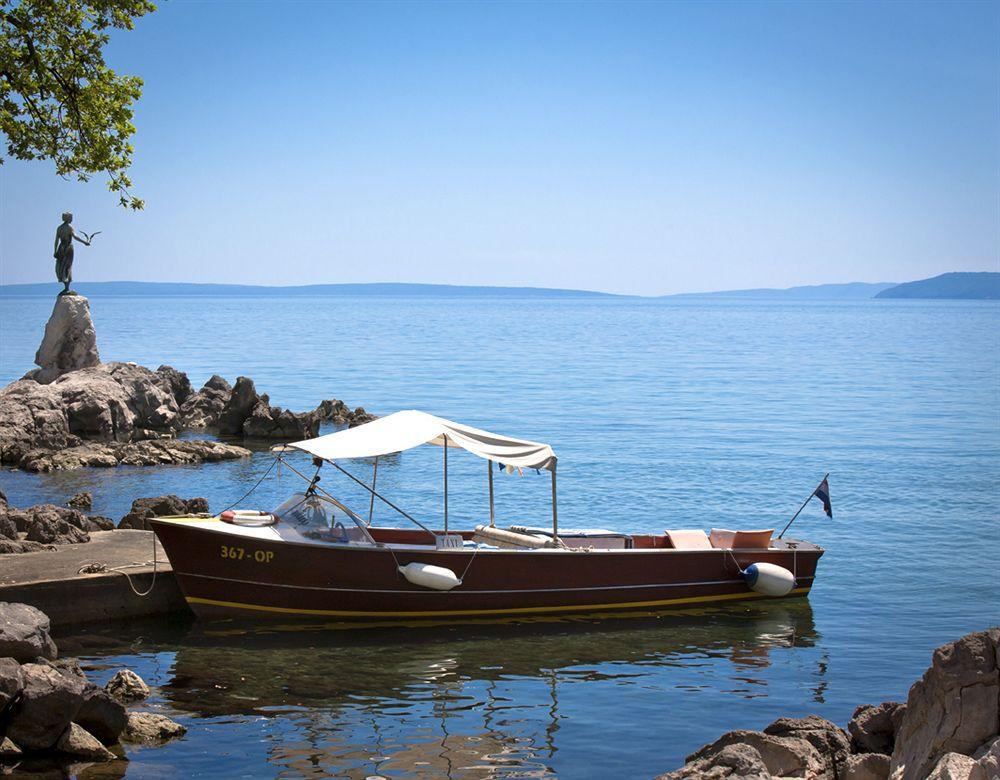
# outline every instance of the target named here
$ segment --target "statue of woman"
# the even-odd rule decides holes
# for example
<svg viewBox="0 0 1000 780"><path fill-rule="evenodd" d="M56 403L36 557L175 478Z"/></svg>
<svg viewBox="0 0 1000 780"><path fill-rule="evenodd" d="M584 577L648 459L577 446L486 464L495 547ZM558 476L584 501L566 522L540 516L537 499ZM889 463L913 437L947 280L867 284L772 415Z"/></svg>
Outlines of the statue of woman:
<svg viewBox="0 0 1000 780"><path fill-rule="evenodd" d="M74 239L88 246L91 242L86 238L82 238L76 234L71 224L73 217L72 213L62 213L62 223L56 230L54 257L56 261L55 270L57 280L65 285L60 295L72 294L69 287L72 280L72 268L74 257L74 250L72 242Z"/></svg>

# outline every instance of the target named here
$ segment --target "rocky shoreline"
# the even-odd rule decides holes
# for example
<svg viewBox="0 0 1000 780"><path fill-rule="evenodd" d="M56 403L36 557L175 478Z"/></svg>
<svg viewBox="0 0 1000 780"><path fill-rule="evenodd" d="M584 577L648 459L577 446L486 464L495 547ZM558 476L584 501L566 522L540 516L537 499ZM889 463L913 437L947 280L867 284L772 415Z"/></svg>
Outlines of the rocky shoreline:
<svg viewBox="0 0 1000 780"><path fill-rule="evenodd" d="M374 419L361 406L352 410L339 399L324 400L315 410L299 413L271 405L268 395L259 393L251 379L240 376L233 385L216 374L195 392L186 374L165 364L154 371L132 363L101 363L86 297L59 296L35 359L40 367L0 390L0 465L39 472L86 467L142 466L209 462L250 457L250 450L232 443L176 437L184 430L210 430L222 436L248 439L291 440L315 437L322 422L353 426Z"/></svg>
<svg viewBox="0 0 1000 780"><path fill-rule="evenodd" d="M907 701L859 705L845 730L815 714L802 718L779 718L761 731L740 730L729 732L688 756L683 767L659 776L658 780L760 780L790 777L812 780L999 780L1000 772L1000 628L990 628L942 646L933 653L932 664L910 690Z"/></svg>
<svg viewBox="0 0 1000 780"><path fill-rule="evenodd" d="M75 659L58 657L57 648L49 634L49 619L44 613L27 604L0 602L0 775L17 770L22 764L43 763L59 768L69 776L75 776L90 764L128 761L123 744L159 745L186 732L185 727L158 713L127 708L146 699L151 691L138 675L127 669L118 670L103 688L90 681Z"/></svg>
<svg viewBox="0 0 1000 780"><path fill-rule="evenodd" d="M92 532L121 529L152 530L148 519L159 516L209 514L209 504L205 498L182 499L174 495L134 499L129 512L116 524L111 518L84 512L91 509L91 497L89 493L82 493L72 497L65 507L52 504L35 505L22 510L9 505L7 496L0 490L0 555L54 550L58 545L88 543Z"/></svg>

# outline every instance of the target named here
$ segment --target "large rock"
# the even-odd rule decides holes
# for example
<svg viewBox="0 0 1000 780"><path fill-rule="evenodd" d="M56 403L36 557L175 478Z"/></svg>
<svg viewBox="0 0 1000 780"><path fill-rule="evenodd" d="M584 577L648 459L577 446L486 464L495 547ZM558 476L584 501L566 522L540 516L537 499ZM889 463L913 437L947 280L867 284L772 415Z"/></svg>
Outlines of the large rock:
<svg viewBox="0 0 1000 780"><path fill-rule="evenodd" d="M985 744L971 755L981 766L990 780L995 780L1000 777L1000 735Z"/></svg>
<svg viewBox="0 0 1000 780"><path fill-rule="evenodd" d="M67 506L74 509L81 510L91 510L93 507L93 502L92 493L88 491L83 491L77 493L67 501Z"/></svg>
<svg viewBox="0 0 1000 780"><path fill-rule="evenodd" d="M56 751L64 754L82 757L94 761L103 761L112 760L117 757L112 753L93 735L76 723L70 723L54 747Z"/></svg>
<svg viewBox="0 0 1000 780"><path fill-rule="evenodd" d="M949 753L970 754L1000 732L1000 627L971 634L935 650L931 666L910 689L905 712L897 734L889 775L895 780L921 780L928 776L942 758Z"/></svg>
<svg viewBox="0 0 1000 780"><path fill-rule="evenodd" d="M182 404L180 410L180 421L183 427L192 428L206 428L215 426L222 412L225 408L233 389L225 379L217 375L213 375L199 391L190 395Z"/></svg>
<svg viewBox="0 0 1000 780"><path fill-rule="evenodd" d="M82 529L89 527L87 518L78 511L52 505L39 505L26 510L30 520L25 540L46 544L72 544L89 542L89 533Z"/></svg>
<svg viewBox="0 0 1000 780"><path fill-rule="evenodd" d="M0 713L2 713L11 701L23 690L24 682L19 663L14 658L6 657L0 657Z"/></svg>
<svg viewBox="0 0 1000 780"><path fill-rule="evenodd" d="M839 780L888 780L890 766L890 757L883 753L863 753L849 756L839 776Z"/></svg>
<svg viewBox="0 0 1000 780"><path fill-rule="evenodd" d="M46 750L53 747L77 715L84 701L83 693L86 683L75 675L63 673L47 664L29 664L21 666L24 682L21 702L9 723L7 734L21 749Z"/></svg>
<svg viewBox="0 0 1000 780"><path fill-rule="evenodd" d="M127 713L123 705L103 688L88 682L83 693L84 701L76 717L76 722L106 745L116 744L126 724Z"/></svg>
<svg viewBox="0 0 1000 780"><path fill-rule="evenodd" d="M185 727L162 715L146 712L129 712L125 729L121 735L121 742L145 744L159 744L169 739L183 735L186 731Z"/></svg>
<svg viewBox="0 0 1000 780"><path fill-rule="evenodd" d="M829 721L816 715L809 715L803 718L779 718L763 730L765 734L781 737L793 737L803 739L811 744L817 751L825 763L823 773L830 777L838 777L851 752L849 736L845 731Z"/></svg>
<svg viewBox="0 0 1000 780"><path fill-rule="evenodd" d="M17 540L18 529L14 519L6 514L0 514L0 539Z"/></svg>
<svg viewBox="0 0 1000 780"><path fill-rule="evenodd" d="M905 711L905 705L898 702L885 702L877 706L868 704L857 706L848 725L854 751L858 753L882 753L891 755L894 748L896 732L900 725Z"/></svg>
<svg viewBox="0 0 1000 780"><path fill-rule="evenodd" d="M64 373L82 368L99 365L100 361L96 340L96 334L90 313L88 299L78 295L59 295L56 300L52 313L45 327L43 339L36 353L35 362L41 369L33 376L39 383L47 383Z"/></svg>
<svg viewBox="0 0 1000 780"><path fill-rule="evenodd" d="M712 755L692 760L679 769L659 776L656 780L770 780L772 776L757 750L745 744L728 745Z"/></svg>
<svg viewBox="0 0 1000 780"><path fill-rule="evenodd" d="M115 467L121 465L143 466L176 465L223 461L251 457L251 452L245 448L216 441L177 439L159 439L161 440L103 444L92 443L57 451L43 450L27 452L20 463L20 468L34 472L47 472L85 467Z"/></svg>
<svg viewBox="0 0 1000 780"><path fill-rule="evenodd" d="M186 374L168 365L162 365L156 369L156 373L160 379L161 386L172 394L179 408L194 392L189 379Z"/></svg>
<svg viewBox="0 0 1000 780"><path fill-rule="evenodd" d="M9 657L21 662L29 662L37 658L56 659L57 649L49 634L51 624L47 615L33 606L19 603L0 602L0 657Z"/></svg>
<svg viewBox="0 0 1000 780"><path fill-rule="evenodd" d="M137 673L127 669L122 669L115 673L105 686L106 692L121 703L126 704L142 700L148 697L150 693L150 689Z"/></svg>
<svg viewBox="0 0 1000 780"><path fill-rule="evenodd" d="M834 775L830 765L808 741L799 737L780 737L755 731L737 730L726 734L687 757L686 762L691 763L703 759L710 759L725 748L734 745L748 746L755 749L771 775L782 777L807 777L815 779L826 778L833 779Z"/></svg>
<svg viewBox="0 0 1000 780"><path fill-rule="evenodd" d="M148 520L154 517L177 516L189 514L208 513L208 504L205 498L196 498L185 500L173 494L164 496L145 498L138 498L133 501L130 511L121 520L118 527L142 530L152 530Z"/></svg>
<svg viewBox="0 0 1000 780"><path fill-rule="evenodd" d="M317 415L311 412L299 414L277 407L270 406L267 394L260 396L250 415L243 423L243 432L246 437L291 440L298 440L315 437L318 433L320 421Z"/></svg>
<svg viewBox="0 0 1000 780"><path fill-rule="evenodd" d="M994 780L987 778L985 771L979 763L969 756L954 752L950 752L943 755L924 780Z"/></svg>
<svg viewBox="0 0 1000 780"><path fill-rule="evenodd" d="M83 440L103 442L127 442L165 433L170 433L179 427L177 402L161 376L143 367L125 363L108 363L63 374L49 384L41 384L31 379L23 379L0 390L0 461L17 466L32 451L56 451L80 445Z"/></svg>
<svg viewBox="0 0 1000 780"><path fill-rule="evenodd" d="M240 376L233 387L228 402L218 418L216 426L220 434L229 435L242 435L244 423L253 411L259 400L253 381L246 377Z"/></svg>

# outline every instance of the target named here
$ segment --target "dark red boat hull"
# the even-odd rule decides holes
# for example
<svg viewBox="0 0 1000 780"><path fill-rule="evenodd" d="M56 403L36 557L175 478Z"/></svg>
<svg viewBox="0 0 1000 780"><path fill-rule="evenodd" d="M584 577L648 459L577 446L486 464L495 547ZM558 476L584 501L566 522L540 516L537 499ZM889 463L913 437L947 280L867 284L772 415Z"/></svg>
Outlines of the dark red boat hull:
<svg viewBox="0 0 1000 780"><path fill-rule="evenodd" d="M456 621L534 616L653 611L681 606L766 597L748 588L738 570L754 563L769 561L795 573L797 586L783 599L808 594L823 550L808 544L797 550L681 550L658 548L592 552L481 550L391 550L387 548L325 546L243 538L186 523L154 522L154 529L164 547L184 595L197 616L263 619L315 618L334 621L401 622L433 620ZM411 561L445 567L460 576L463 584L445 593L410 584L397 570Z"/></svg>

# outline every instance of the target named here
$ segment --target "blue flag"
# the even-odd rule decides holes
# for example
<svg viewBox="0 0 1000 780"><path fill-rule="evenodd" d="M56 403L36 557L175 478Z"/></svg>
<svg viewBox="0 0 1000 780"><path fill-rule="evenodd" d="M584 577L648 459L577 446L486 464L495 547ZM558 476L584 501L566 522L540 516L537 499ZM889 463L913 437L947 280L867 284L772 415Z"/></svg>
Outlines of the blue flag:
<svg viewBox="0 0 1000 780"><path fill-rule="evenodd" d="M815 490L813 495L819 498L823 503L824 512L828 517L832 518L832 506L830 498L830 492L827 478L825 478Z"/></svg>

